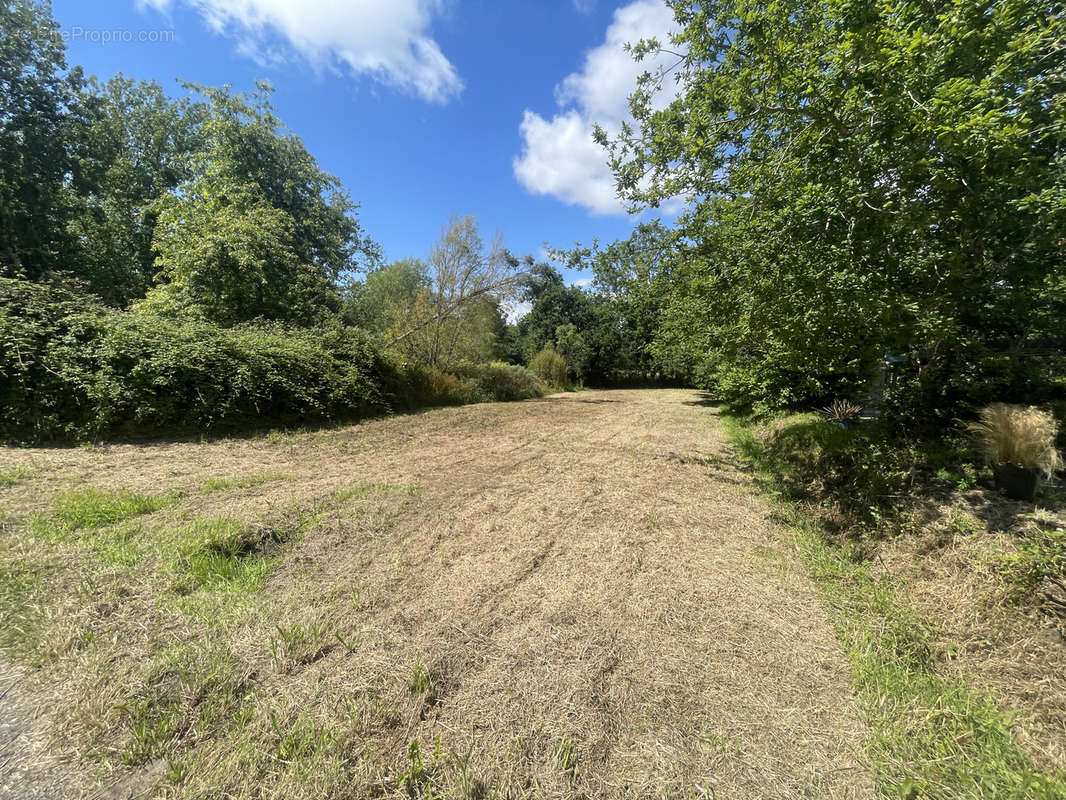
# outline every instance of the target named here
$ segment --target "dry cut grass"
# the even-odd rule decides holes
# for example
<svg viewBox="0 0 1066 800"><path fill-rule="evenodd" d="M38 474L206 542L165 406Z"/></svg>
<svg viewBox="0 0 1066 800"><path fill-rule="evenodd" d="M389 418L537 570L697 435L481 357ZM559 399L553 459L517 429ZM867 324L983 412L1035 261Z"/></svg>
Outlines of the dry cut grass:
<svg viewBox="0 0 1066 800"><path fill-rule="evenodd" d="M336 430L204 443L0 451L6 513L0 538L0 644L33 673L19 690L47 700L53 736L48 749L82 765L87 790L136 791L167 798L574 797L865 798L874 785L861 757L866 733L849 686L848 665L786 530L772 520L692 392L586 392L519 403L440 410Z"/></svg>

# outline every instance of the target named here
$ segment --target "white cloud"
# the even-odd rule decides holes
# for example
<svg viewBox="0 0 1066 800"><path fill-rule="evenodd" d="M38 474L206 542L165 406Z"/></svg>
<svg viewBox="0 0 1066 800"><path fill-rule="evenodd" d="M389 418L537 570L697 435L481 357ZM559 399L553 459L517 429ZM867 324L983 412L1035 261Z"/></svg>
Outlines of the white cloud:
<svg viewBox="0 0 1066 800"><path fill-rule="evenodd" d="M596 4L596 0L572 0L572 3L576 11L583 14L590 14L594 9Z"/></svg>
<svg viewBox="0 0 1066 800"><path fill-rule="evenodd" d="M509 304L504 304L502 307L506 321L510 324L515 324L532 310L532 303L527 301L516 301Z"/></svg>
<svg viewBox="0 0 1066 800"><path fill-rule="evenodd" d="M671 9L661 0L637 0L616 11L606 34L604 43L588 52L581 70L567 76L556 88L556 100L560 110L549 120L527 109L519 126L524 149L513 161L514 175L529 192L555 197L569 204L581 206L598 215L625 214L625 207L616 195L614 178L606 164L606 151L592 140L593 126L598 122L610 134L617 134L622 121L629 118L628 97L635 89L639 75L671 66L677 58L669 55L650 56L638 63L624 48L625 44L652 37L669 47L669 34L677 29Z"/></svg>
<svg viewBox="0 0 1066 800"><path fill-rule="evenodd" d="M582 206L598 214L619 213L623 209L616 195L614 179L605 163L605 151L593 141L591 123L578 111L570 110L557 115L550 121L526 109L519 129L525 145L522 155L514 160L514 172L520 183L532 193L553 196L569 204Z"/></svg>
<svg viewBox="0 0 1066 800"><path fill-rule="evenodd" d="M431 18L442 9L442 0L139 0L140 5L166 12L174 3L182 3L198 10L209 27L217 33L235 38L240 52L262 61L274 61L295 54L316 67L345 68L436 102L445 102L462 90L462 82L453 66L430 35Z"/></svg>

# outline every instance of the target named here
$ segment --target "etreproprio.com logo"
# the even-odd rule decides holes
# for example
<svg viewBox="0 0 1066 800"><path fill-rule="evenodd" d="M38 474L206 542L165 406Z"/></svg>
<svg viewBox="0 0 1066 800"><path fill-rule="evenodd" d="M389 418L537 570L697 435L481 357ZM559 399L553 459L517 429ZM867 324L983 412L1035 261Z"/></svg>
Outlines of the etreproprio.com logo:
<svg viewBox="0 0 1066 800"><path fill-rule="evenodd" d="M108 44L159 43L171 43L175 41L175 32L170 29L102 29L77 26L55 30L56 34L64 44L79 42L104 45Z"/></svg>

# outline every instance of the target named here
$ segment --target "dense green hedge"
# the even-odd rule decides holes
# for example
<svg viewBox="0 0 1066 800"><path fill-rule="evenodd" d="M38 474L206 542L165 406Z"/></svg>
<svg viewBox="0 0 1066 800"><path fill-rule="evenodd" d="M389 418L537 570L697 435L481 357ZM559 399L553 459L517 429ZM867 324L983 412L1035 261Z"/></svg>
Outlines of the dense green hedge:
<svg viewBox="0 0 1066 800"><path fill-rule="evenodd" d="M0 439L27 442L168 433L215 432L252 428L281 423L313 423L355 419L391 411L488 399L518 399L517 393L482 391L483 384L396 360L381 352L365 332L351 328L288 329L277 326L220 327L209 323L108 310L70 288L0 278Z"/></svg>

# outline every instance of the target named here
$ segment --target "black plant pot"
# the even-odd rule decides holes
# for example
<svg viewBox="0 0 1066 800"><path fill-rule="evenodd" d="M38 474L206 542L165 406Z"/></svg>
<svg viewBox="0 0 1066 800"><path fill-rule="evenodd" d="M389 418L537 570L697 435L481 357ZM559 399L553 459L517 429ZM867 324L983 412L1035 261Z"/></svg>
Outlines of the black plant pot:
<svg viewBox="0 0 1066 800"><path fill-rule="evenodd" d="M995 484L996 488L1004 492L1011 499L1027 501L1034 501L1040 481L1040 474L1035 470L1022 468L1012 464L1003 463L994 466Z"/></svg>

